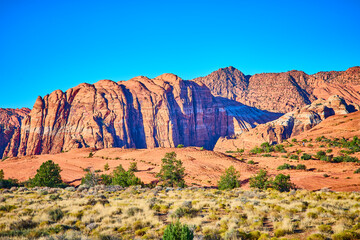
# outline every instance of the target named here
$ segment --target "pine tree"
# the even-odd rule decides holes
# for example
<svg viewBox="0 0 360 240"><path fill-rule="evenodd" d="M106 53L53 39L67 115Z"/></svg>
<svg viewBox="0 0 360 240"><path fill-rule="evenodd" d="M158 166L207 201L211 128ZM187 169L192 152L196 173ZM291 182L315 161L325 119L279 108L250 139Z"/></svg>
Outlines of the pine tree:
<svg viewBox="0 0 360 240"><path fill-rule="evenodd" d="M162 184L163 186L174 187L185 187L185 179L184 181L185 173L185 169L182 165L182 161L177 159L176 158L176 153L174 152L169 152L171 153L166 153L164 158L162 160L162 164L161 169L157 176Z"/></svg>

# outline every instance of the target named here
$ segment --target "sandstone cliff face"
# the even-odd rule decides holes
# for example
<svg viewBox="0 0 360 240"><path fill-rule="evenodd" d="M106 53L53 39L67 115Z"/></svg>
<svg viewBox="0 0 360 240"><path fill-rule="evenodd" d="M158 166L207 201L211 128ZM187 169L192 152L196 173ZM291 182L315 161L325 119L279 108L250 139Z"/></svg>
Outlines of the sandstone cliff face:
<svg viewBox="0 0 360 240"><path fill-rule="evenodd" d="M217 70L206 77L195 78L195 81L203 83L208 86L214 95L236 100L247 105L270 111L286 113L302 107L319 98L327 98L333 95L338 95L344 98L350 104L354 105L355 108L359 109L360 99L360 67L352 67L345 71L320 72L312 75L309 75L301 71L292 71L281 73L268 73L256 74L250 77L246 76L232 67Z"/></svg>
<svg viewBox="0 0 360 240"><path fill-rule="evenodd" d="M0 109L0 159L2 158L4 151L12 138L16 139L16 135L19 133L21 124L21 119L25 116L30 112L30 109L24 108L20 109Z"/></svg>
<svg viewBox="0 0 360 240"><path fill-rule="evenodd" d="M19 139L19 147L12 145L5 151L5 155L9 156L41 154L46 153L56 153L76 148L86 147L105 148L116 147L135 148L173 147L181 144L188 146L203 146L209 149L213 148L218 138L222 136L237 134L254 127L258 124L277 119L279 115L249 107L237 102L226 99L214 97L206 86L192 81L185 81L172 74L164 74L156 78L137 77L127 81L117 83L109 80L103 80L93 84L81 84L64 92L58 90L43 98L38 97L30 114L23 119L21 131L12 141Z"/></svg>
<svg viewBox="0 0 360 240"><path fill-rule="evenodd" d="M247 132L239 135L234 139L220 138L215 147L214 150L223 151L239 148L256 146L264 142L275 143L280 143L287 139L294 137L312 128L320 123L325 119L333 115L346 114L353 111L354 109L346 103L342 97L335 95L326 100L322 99L315 100L313 103L302 108L288 113L275 120L265 124L261 124Z"/></svg>

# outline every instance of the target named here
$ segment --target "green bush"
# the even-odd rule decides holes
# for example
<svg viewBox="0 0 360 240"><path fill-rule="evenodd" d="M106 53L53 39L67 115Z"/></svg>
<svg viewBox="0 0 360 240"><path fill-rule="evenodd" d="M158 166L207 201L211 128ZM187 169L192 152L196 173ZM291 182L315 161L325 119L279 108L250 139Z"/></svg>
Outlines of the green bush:
<svg viewBox="0 0 360 240"><path fill-rule="evenodd" d="M302 160L310 160L312 156L310 154L304 153L303 154L301 157Z"/></svg>
<svg viewBox="0 0 360 240"><path fill-rule="evenodd" d="M291 141L291 142L296 143L297 141L296 137L295 139L294 137Z"/></svg>
<svg viewBox="0 0 360 240"><path fill-rule="evenodd" d="M297 160L299 160L299 156L295 154L292 154L290 157L290 159Z"/></svg>
<svg viewBox="0 0 360 240"><path fill-rule="evenodd" d="M267 153L272 152L274 151L274 147L269 144L268 142L265 142L261 144L261 147L265 153L266 151Z"/></svg>
<svg viewBox="0 0 360 240"><path fill-rule="evenodd" d="M353 240L360 239L360 233L353 231L348 230L346 231L345 231L335 234L332 235L332 239L335 240Z"/></svg>
<svg viewBox="0 0 360 240"><path fill-rule="evenodd" d="M332 233L333 231L332 232L332 227L329 225L319 225L318 228L319 231L323 233Z"/></svg>
<svg viewBox="0 0 360 240"><path fill-rule="evenodd" d="M326 153L330 153L334 150L331 149L328 149L327 148Z"/></svg>
<svg viewBox="0 0 360 240"><path fill-rule="evenodd" d="M104 166L104 171L106 171L110 170L109 164L107 162Z"/></svg>
<svg viewBox="0 0 360 240"><path fill-rule="evenodd" d="M128 170L128 171L137 172L138 171L137 164L136 162L131 162L130 165L129 169Z"/></svg>
<svg viewBox="0 0 360 240"><path fill-rule="evenodd" d="M254 154L257 154L262 153L265 151L261 148L257 147L254 148L249 151Z"/></svg>
<svg viewBox="0 0 360 240"><path fill-rule="evenodd" d="M303 164L299 164L296 166L296 170L306 170L306 166Z"/></svg>
<svg viewBox="0 0 360 240"><path fill-rule="evenodd" d="M100 179L99 175L91 171L88 171L85 175L81 180L81 184L82 184L86 185L90 187L94 187L94 186L99 184L100 180Z"/></svg>
<svg viewBox="0 0 360 240"><path fill-rule="evenodd" d="M192 240L194 237L193 231L185 224L182 225L179 221L174 222L176 223L172 223L168 225L167 226L164 231L163 238L161 239L166 240Z"/></svg>
<svg viewBox="0 0 360 240"><path fill-rule="evenodd" d="M328 239L323 235L318 233L314 234L313 234L307 237L306 239L309 240L324 240Z"/></svg>
<svg viewBox="0 0 360 240"><path fill-rule="evenodd" d="M184 148L184 145L182 144L178 144L177 148Z"/></svg>
<svg viewBox="0 0 360 240"><path fill-rule="evenodd" d="M268 153L267 154L263 154L262 157L272 157L272 155Z"/></svg>
<svg viewBox="0 0 360 240"><path fill-rule="evenodd" d="M246 163L249 164L254 165L256 163L252 160L250 160Z"/></svg>
<svg viewBox="0 0 360 240"><path fill-rule="evenodd" d="M270 184L269 179L269 177L266 170L261 169L258 173L258 174L250 178L249 183L251 188L263 189L267 189L268 188Z"/></svg>
<svg viewBox="0 0 360 240"><path fill-rule="evenodd" d="M291 164L284 163L284 164L277 167L277 170L294 169L297 168L293 165L289 165Z"/></svg>
<svg viewBox="0 0 360 240"><path fill-rule="evenodd" d="M317 159L320 159L324 156L326 156L326 153L323 151L318 151L315 156Z"/></svg>
<svg viewBox="0 0 360 240"><path fill-rule="evenodd" d="M360 174L360 168L359 168L355 170L354 173L356 174Z"/></svg>
<svg viewBox="0 0 360 240"><path fill-rule="evenodd" d="M275 177L276 178L272 181L271 186L271 187L281 192L287 192L296 187L291 183L290 179L290 175L286 175L280 174Z"/></svg>
<svg viewBox="0 0 360 240"><path fill-rule="evenodd" d="M59 208L51 210L48 213L49 217L52 221L57 222L63 218L64 216L64 212Z"/></svg>
<svg viewBox="0 0 360 240"><path fill-rule="evenodd" d="M221 176L219 181L218 182L218 187L220 190L237 188L240 187L240 183L239 179L240 175L238 171L232 166L229 167L229 168L225 170L225 173Z"/></svg>
<svg viewBox="0 0 360 240"><path fill-rule="evenodd" d="M119 185L123 187L128 187L134 185L143 185L143 184L139 178L135 176L134 172L130 171L125 171L121 164L119 166L115 168L112 174L112 185Z"/></svg>
<svg viewBox="0 0 360 240"><path fill-rule="evenodd" d="M185 173L185 169L182 165L182 161L177 159L176 158L176 153L174 152L169 152L171 153L166 153L164 158L162 160L162 164L161 169L157 176L162 183L163 186L176 187L185 187L185 183L184 179Z"/></svg>
<svg viewBox="0 0 360 240"><path fill-rule="evenodd" d="M56 164L51 160L47 160L49 161L44 162L37 171L37 173L33 179L29 179L29 182L32 187L38 186L43 187L57 187L63 184L63 182L60 175L61 170L58 164Z"/></svg>
<svg viewBox="0 0 360 240"><path fill-rule="evenodd" d="M287 152L282 144L277 144L279 145L275 145L275 150L276 152L285 153Z"/></svg>
<svg viewBox="0 0 360 240"><path fill-rule="evenodd" d="M112 176L107 174L103 174L100 176L100 180L101 184L106 185L111 185L112 183Z"/></svg>

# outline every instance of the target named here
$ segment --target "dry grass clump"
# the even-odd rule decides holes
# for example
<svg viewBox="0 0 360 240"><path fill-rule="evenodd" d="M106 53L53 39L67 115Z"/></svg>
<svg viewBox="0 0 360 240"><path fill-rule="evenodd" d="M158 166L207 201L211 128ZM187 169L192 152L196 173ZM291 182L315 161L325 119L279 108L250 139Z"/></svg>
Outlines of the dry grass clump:
<svg viewBox="0 0 360 240"><path fill-rule="evenodd" d="M26 239L30 238L57 239L161 239L165 227L171 222L177 220L190 226L196 238L205 239L268 239L272 238L321 239L344 239L350 236L354 239L360 234L360 193L326 192L312 192L301 190L281 193L275 190L260 191L256 190L246 191L239 189L220 191L216 189L192 188L178 189L157 187L153 189L137 187L132 187L115 191L109 191L105 188L81 188L75 191L63 189L58 189L53 193L44 194L44 190L35 191L31 189L24 191L15 190L2 194L2 200L0 204L0 238Z"/></svg>

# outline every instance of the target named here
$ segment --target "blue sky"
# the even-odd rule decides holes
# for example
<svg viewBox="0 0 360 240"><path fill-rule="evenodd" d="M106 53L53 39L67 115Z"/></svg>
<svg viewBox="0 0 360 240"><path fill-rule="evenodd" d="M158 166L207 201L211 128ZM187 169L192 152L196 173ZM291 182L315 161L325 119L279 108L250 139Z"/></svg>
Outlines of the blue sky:
<svg viewBox="0 0 360 240"><path fill-rule="evenodd" d="M360 64L360 1L355 0L329 1L231 1L227 0L181 1L126 1L60 0L42 1L0 0L0 72L1 88L0 107L32 107L38 95L43 96L57 89L66 90L83 82L93 83L101 79L126 80L139 75L154 77L166 72L174 73L185 79L206 75L222 67L233 66L246 74L266 72L280 72L295 69L304 71L310 74L320 71L335 70L343 70Z"/></svg>

